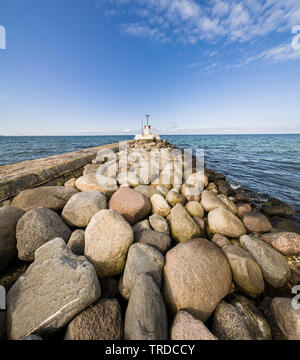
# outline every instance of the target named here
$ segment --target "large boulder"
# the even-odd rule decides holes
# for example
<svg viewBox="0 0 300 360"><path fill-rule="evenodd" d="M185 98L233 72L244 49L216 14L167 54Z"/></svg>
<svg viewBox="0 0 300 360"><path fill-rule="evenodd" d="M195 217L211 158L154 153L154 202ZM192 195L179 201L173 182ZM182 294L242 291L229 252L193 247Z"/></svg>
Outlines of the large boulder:
<svg viewBox="0 0 300 360"><path fill-rule="evenodd" d="M295 307L292 303L293 300L289 298L285 298L277 297L279 298L274 298L271 305L271 309L277 323L279 327L288 340L300 340L300 310L299 306Z"/></svg>
<svg viewBox="0 0 300 360"><path fill-rule="evenodd" d="M186 311L180 310L176 315L172 325L171 332L171 340L179 341L182 340L186 341L197 340L218 340L207 328L202 321L194 317Z"/></svg>
<svg viewBox="0 0 300 360"><path fill-rule="evenodd" d="M164 233L159 232L151 230L147 230L139 233L135 238L136 241L142 243L153 246L155 248L164 254L170 248L171 244L171 240L170 236Z"/></svg>
<svg viewBox="0 0 300 360"><path fill-rule="evenodd" d="M34 254L36 250L47 242L58 237L63 238L66 243L71 235L71 231L62 220L57 213L45 207L33 209L22 216L17 225L16 232L18 255L19 259L26 261L34 261Z"/></svg>
<svg viewBox="0 0 300 360"><path fill-rule="evenodd" d="M188 309L191 314L205 322L214 310L221 299L227 295L231 287L232 278L230 266L224 253L219 248L209 241L205 239L193 239L177 245L166 254L166 263L163 272L164 279L163 286L164 297L172 312L176 313L179 309Z"/></svg>
<svg viewBox="0 0 300 360"><path fill-rule="evenodd" d="M68 225L81 228L85 228L88 224L93 216L99 211L107 208L107 202L106 198L104 194L98 191L91 191L87 192L81 192L76 194L72 196L63 209L62 214L63 219Z"/></svg>
<svg viewBox="0 0 300 360"><path fill-rule="evenodd" d="M228 209L225 203L214 193L212 191L204 190L202 194L201 195L201 204L205 211L209 212L215 209L219 208Z"/></svg>
<svg viewBox="0 0 300 360"><path fill-rule="evenodd" d="M201 189L196 185L192 184L184 183L181 188L181 193L187 200L188 201L200 201L201 197Z"/></svg>
<svg viewBox="0 0 300 360"><path fill-rule="evenodd" d="M230 264L233 276L233 279L243 291L247 294L252 297L256 297L264 291L264 281L262 273L260 267L253 258L248 251L238 246L229 245L222 248L227 257Z"/></svg>
<svg viewBox="0 0 300 360"><path fill-rule="evenodd" d="M69 240L67 244L68 248L76 255L80 256L84 254L85 242L85 231L80 229L76 230L71 234L71 235Z"/></svg>
<svg viewBox="0 0 300 360"><path fill-rule="evenodd" d="M85 231L85 249L84 254L90 261L94 265L97 272L98 276L103 278L121 274L124 269L127 253L129 248L133 241L134 237L133 231L130 225L122 216L112 209L99 211L91 220Z"/></svg>
<svg viewBox="0 0 300 360"><path fill-rule="evenodd" d="M125 187L121 188L113 194L109 202L109 208L114 210L121 214L132 226L139 221L144 219L150 213L151 209L151 204L150 199L138 192L134 190L129 188Z"/></svg>
<svg viewBox="0 0 300 360"><path fill-rule="evenodd" d="M201 235L201 231L198 225L183 206L182 204L178 204L172 208L170 220L171 236L175 241L179 242L183 242L200 236Z"/></svg>
<svg viewBox="0 0 300 360"><path fill-rule="evenodd" d="M36 188L21 191L14 199L12 204L26 211L36 208L42 207L46 207L52 210L57 211L61 211L67 202L72 196L78 192L77 190L71 187L59 186L44 186Z"/></svg>
<svg viewBox="0 0 300 360"><path fill-rule="evenodd" d="M277 251L263 241L253 236L243 235L240 239L242 246L248 250L259 265L262 271L264 279L274 288L279 288L283 286L290 278L291 274L289 266L285 258Z"/></svg>
<svg viewBox="0 0 300 360"><path fill-rule="evenodd" d="M20 218L24 215L24 211L14 206L4 207L0 208L0 272L15 258L17 254L16 241L16 226Z"/></svg>
<svg viewBox="0 0 300 360"><path fill-rule="evenodd" d="M65 326L71 319L100 297L101 293L100 285L94 267L83 257L79 257L75 255L67 248L64 240L57 238L47 243L38 249L35 254L35 261L17 281L9 291L7 295L7 335L9 339L16 340L35 332L42 335L54 332Z"/></svg>
<svg viewBox="0 0 300 360"><path fill-rule="evenodd" d="M223 208L217 208L209 212L208 217L208 225L210 233L214 234L218 233L225 236L233 238L238 237L246 233L246 229L240 219L233 215L230 211Z"/></svg>
<svg viewBox="0 0 300 360"><path fill-rule="evenodd" d="M99 191L103 193L104 193L107 198L110 198L114 192L118 190L118 188L116 180L112 178L106 177L102 175L95 176L97 175L90 173L85 175L78 178L75 183L77 189L83 192L86 191Z"/></svg>
<svg viewBox="0 0 300 360"><path fill-rule="evenodd" d="M131 293L137 279L139 275L143 274L147 274L151 276L159 288L161 287L162 271L164 264L164 258L162 254L157 250L151 246L145 244L139 243L135 243L129 249L125 267L124 272L121 278L119 285L119 290L125 299L129 299Z"/></svg>
<svg viewBox="0 0 300 360"><path fill-rule="evenodd" d="M86 309L78 315L69 323L64 340L121 340L123 336L123 330L122 315L120 305L116 299L103 299L91 307Z"/></svg>
<svg viewBox="0 0 300 360"><path fill-rule="evenodd" d="M151 226L155 231L167 234L168 236L169 232L169 227L167 222L163 217L158 214L154 214L149 217L149 221ZM150 230L149 228L148 230Z"/></svg>
<svg viewBox="0 0 300 360"><path fill-rule="evenodd" d="M124 335L124 340L168 340L168 328L166 308L159 289L151 276L144 274L139 276L132 291L125 314Z"/></svg>
<svg viewBox="0 0 300 360"><path fill-rule="evenodd" d="M151 197L152 209L153 214L158 214L163 217L167 217L170 214L171 208L168 203L162 195L155 194Z"/></svg>
<svg viewBox="0 0 300 360"><path fill-rule="evenodd" d="M259 212L251 211L253 212L245 212L243 215L242 219L244 224L246 228L249 232L262 233L270 232L273 228L271 224L266 216Z"/></svg>
<svg viewBox="0 0 300 360"><path fill-rule="evenodd" d="M290 232L275 232L271 233L263 234L261 236L262 240L269 244L275 249L279 251L281 253L286 256L296 255L300 255L300 235L296 233Z"/></svg>

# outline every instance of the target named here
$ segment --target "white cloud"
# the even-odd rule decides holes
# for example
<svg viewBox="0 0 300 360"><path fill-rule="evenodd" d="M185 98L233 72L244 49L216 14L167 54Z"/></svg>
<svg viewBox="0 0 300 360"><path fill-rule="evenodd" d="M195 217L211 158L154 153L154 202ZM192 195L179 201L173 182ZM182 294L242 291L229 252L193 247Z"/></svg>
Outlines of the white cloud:
<svg viewBox="0 0 300 360"><path fill-rule="evenodd" d="M205 2L198 0L98 0L97 6L104 5L106 10L121 10L126 19L122 28L128 28L127 33L133 36L141 36L141 31L131 31L130 29L137 27L145 29L143 37L147 37L153 41L165 41L166 38L185 43L196 43L201 40L214 41L222 39L223 40L244 42L260 36L264 36L272 32L279 32L290 31L293 25L300 24L300 0L212 0ZM152 34L164 34L164 36L157 36ZM131 21L133 16L135 21Z"/></svg>

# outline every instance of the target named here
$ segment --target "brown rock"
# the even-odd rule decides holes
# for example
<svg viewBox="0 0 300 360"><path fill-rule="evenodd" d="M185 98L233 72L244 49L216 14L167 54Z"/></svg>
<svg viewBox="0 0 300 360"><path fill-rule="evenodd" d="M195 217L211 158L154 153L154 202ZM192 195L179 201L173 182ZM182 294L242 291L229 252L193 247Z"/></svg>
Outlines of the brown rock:
<svg viewBox="0 0 300 360"><path fill-rule="evenodd" d="M205 239L193 239L177 245L168 252L166 256L166 263L163 271L164 275L163 291L165 300L173 313L181 309L188 309L190 313L205 322L222 298L226 296L230 289L231 285L231 272L229 264L223 252L211 242Z"/></svg>
<svg viewBox="0 0 300 360"><path fill-rule="evenodd" d="M78 192L76 189L70 187L60 186L44 186L36 188L22 191L16 196L13 201L13 205L17 206L25 211L28 211L32 209L42 207L46 207L50 209L55 211L59 211L63 209L67 202L72 196Z"/></svg>
<svg viewBox="0 0 300 360"><path fill-rule="evenodd" d="M292 232L276 232L272 233L269 233L261 235L261 238L267 243L280 252L284 255L288 256L293 255L300 255L300 235Z"/></svg>
<svg viewBox="0 0 300 360"><path fill-rule="evenodd" d="M103 299L96 304L86 309L74 318L69 324L65 336L65 340L121 340L123 336L123 327L121 309L117 299Z"/></svg>
<svg viewBox="0 0 300 360"><path fill-rule="evenodd" d="M181 310L176 314L171 330L171 340L218 340L207 328L202 321L197 319L187 312L188 311Z"/></svg>
<svg viewBox="0 0 300 360"><path fill-rule="evenodd" d="M267 218L266 216L259 212L255 212L254 211L250 212L245 212L243 215L242 219L245 226L249 232L262 233L269 232L273 229L271 224Z"/></svg>
<svg viewBox="0 0 300 360"><path fill-rule="evenodd" d="M288 340L300 340L300 309L298 303L297 310L293 304L292 300L288 298L276 298L272 300L271 308L277 323L281 330Z"/></svg>
<svg viewBox="0 0 300 360"><path fill-rule="evenodd" d="M115 210L121 215L132 225L143 219L150 213L151 209L151 204L150 199L138 192L132 189L123 187L118 190L118 191L114 193L109 202L109 208Z"/></svg>

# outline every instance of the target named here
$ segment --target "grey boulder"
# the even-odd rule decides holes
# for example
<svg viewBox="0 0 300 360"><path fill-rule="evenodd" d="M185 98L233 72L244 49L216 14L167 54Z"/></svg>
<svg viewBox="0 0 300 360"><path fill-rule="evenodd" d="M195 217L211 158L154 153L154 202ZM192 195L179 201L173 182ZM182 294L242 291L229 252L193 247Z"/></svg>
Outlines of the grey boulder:
<svg viewBox="0 0 300 360"><path fill-rule="evenodd" d="M75 256L66 246L64 239L57 238L50 241L38 249L35 254L35 261L27 270L16 282L7 294L7 335L9 339L16 340L33 333L37 333L41 335L55 332L64 326L75 316L100 297L101 293L100 285L94 267L83 257Z"/></svg>
<svg viewBox="0 0 300 360"><path fill-rule="evenodd" d="M40 207L42 208L33 209L27 212L19 221L17 225L16 232L18 255L19 259L26 261L34 261L34 254L36 250L47 242L58 237L63 238L67 242L71 234L71 231L68 227L62 220L57 213L45 207Z"/></svg>

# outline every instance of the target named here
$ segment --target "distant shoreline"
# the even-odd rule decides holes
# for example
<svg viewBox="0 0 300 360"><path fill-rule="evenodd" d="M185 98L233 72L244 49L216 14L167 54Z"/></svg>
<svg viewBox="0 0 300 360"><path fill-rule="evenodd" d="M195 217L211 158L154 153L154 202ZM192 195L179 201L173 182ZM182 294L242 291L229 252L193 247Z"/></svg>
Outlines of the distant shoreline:
<svg viewBox="0 0 300 360"><path fill-rule="evenodd" d="M186 133L182 134L159 134L162 136L244 136L242 135L251 136L261 136L259 135L265 136L270 135L274 136L279 135L300 135L300 131L295 133L198 133L190 134ZM2 137L88 137L101 137L114 136L118 137L122 136L125 137L134 136L137 134L106 134L92 135L86 134L88 135L0 135L0 139Z"/></svg>

